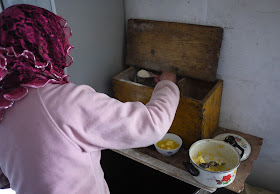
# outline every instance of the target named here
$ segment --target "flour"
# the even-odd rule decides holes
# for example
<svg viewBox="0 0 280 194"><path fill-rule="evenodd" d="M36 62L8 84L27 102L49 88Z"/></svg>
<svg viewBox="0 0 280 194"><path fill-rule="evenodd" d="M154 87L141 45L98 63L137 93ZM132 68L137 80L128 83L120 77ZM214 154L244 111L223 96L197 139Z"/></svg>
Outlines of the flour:
<svg viewBox="0 0 280 194"><path fill-rule="evenodd" d="M141 69L143 70L141 70L137 72L137 76L143 78L147 78L151 77L149 73L150 72L146 72L148 71Z"/></svg>

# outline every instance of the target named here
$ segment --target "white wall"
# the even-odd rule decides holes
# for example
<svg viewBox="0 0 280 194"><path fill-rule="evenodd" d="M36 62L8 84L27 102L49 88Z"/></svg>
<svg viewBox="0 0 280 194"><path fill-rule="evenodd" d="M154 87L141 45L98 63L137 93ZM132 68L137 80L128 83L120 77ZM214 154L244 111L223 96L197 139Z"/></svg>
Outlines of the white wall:
<svg viewBox="0 0 280 194"><path fill-rule="evenodd" d="M46 9L55 13L56 13L55 3L54 0L1 0L1 6L2 4L4 9L5 9L13 5L18 4L28 4L36 6L42 7Z"/></svg>
<svg viewBox="0 0 280 194"><path fill-rule="evenodd" d="M222 44L220 59L218 67L218 77L224 80L224 84L221 108L220 126L240 131L264 138L264 144L258 159L254 164L254 170L246 181L252 185L262 187L269 190L280 192L280 187L279 183L280 179L280 102L280 37L280 1L274 0L208 0L125 0L125 10L126 20L130 18L136 18L178 22L207 25L219 26L224 28L224 36Z"/></svg>
<svg viewBox="0 0 280 194"><path fill-rule="evenodd" d="M69 43L75 46L75 48L71 50L71 54L74 58L74 63L67 69L70 76L70 80L74 83L79 84L86 84L92 86L96 91L105 93L112 95L111 81L113 76L120 72L124 69L123 62L123 52L125 29L123 0L108 0L104 1L96 0L84 0L80 1L76 0L55 0L57 14L62 16L64 19L68 20L68 24L71 28L73 33Z"/></svg>

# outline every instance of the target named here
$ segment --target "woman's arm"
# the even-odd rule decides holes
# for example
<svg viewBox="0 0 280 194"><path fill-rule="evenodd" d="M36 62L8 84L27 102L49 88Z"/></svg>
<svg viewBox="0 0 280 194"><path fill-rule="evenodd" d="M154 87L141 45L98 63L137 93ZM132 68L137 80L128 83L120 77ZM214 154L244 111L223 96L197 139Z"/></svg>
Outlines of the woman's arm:
<svg viewBox="0 0 280 194"><path fill-rule="evenodd" d="M70 84L63 86L52 86L41 90L43 100L48 111L62 131L78 145L83 151L88 152L104 149L123 149L149 146L162 138L166 134L170 127L174 118L179 101L179 89L173 80L174 76L166 75L168 76L158 83L154 89L151 99L146 105L140 102L128 102L124 103L119 101L104 94L96 92L88 86L77 86Z"/></svg>

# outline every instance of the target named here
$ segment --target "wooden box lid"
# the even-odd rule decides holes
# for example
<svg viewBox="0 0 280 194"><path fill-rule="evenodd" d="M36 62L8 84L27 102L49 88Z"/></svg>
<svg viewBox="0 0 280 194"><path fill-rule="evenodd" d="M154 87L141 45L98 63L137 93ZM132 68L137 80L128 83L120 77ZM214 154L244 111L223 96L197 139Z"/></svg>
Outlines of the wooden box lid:
<svg viewBox="0 0 280 194"><path fill-rule="evenodd" d="M208 81L213 81L216 79L216 75L220 49L222 40L223 29L219 27L198 25L181 23L134 19L129 19L128 22L126 55L126 63L127 65L140 67L149 70L162 71L166 70L175 71L177 75L187 77Z"/></svg>

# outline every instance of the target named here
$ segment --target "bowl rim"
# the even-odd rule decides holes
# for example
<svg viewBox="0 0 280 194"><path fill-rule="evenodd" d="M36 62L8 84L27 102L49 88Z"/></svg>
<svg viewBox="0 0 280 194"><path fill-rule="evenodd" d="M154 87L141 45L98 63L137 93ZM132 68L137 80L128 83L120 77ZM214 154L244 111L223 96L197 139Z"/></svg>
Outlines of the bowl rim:
<svg viewBox="0 0 280 194"><path fill-rule="evenodd" d="M162 151L174 151L181 148L182 146L182 142L183 144L182 138L178 135L171 133L166 133L163 138L160 139L160 140L155 143L154 142L154 146L158 149ZM160 141L164 139L167 135L171 135L172 137L172 135L178 138L179 138L180 142L178 142L174 140L175 142L179 144L179 146L177 148L169 150L163 149L157 146L156 144Z"/></svg>

